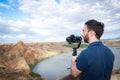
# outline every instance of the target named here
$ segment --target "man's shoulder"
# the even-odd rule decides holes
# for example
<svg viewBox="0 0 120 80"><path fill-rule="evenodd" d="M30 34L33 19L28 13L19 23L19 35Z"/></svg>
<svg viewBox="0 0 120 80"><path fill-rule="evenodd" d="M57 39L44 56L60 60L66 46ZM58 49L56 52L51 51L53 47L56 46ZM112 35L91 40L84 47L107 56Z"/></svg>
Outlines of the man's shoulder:
<svg viewBox="0 0 120 80"><path fill-rule="evenodd" d="M95 48L91 47L87 47L87 48L81 51L84 53L88 53L92 51L94 51Z"/></svg>
<svg viewBox="0 0 120 80"><path fill-rule="evenodd" d="M87 48L83 50L82 49L81 54L88 55L86 54L90 53L90 49Z"/></svg>

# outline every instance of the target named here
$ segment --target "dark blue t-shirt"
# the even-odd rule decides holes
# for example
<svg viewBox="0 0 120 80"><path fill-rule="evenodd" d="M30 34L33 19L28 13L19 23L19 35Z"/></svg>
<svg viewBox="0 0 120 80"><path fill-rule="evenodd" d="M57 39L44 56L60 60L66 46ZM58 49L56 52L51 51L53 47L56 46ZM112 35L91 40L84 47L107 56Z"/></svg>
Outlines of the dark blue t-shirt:
<svg viewBox="0 0 120 80"><path fill-rule="evenodd" d="M114 56L111 50L102 44L102 42L92 42L94 43L90 43L90 44L87 49L86 49L82 51L81 52L77 58L76 65L77 68L81 71L82 71L82 74L80 76L81 79L79 80L110 80L111 73L113 68Z"/></svg>

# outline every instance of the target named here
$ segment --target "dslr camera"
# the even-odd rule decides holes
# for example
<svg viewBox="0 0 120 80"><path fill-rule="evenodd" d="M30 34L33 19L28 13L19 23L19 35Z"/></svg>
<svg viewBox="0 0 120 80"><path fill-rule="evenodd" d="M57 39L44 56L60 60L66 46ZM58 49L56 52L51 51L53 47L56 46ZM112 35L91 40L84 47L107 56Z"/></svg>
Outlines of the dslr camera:
<svg viewBox="0 0 120 80"><path fill-rule="evenodd" d="M66 38L66 41L70 44L74 43L78 43L78 46L73 48L73 52L72 55L75 56L77 55L77 50L80 46L81 45L82 37L80 36L76 36L72 34L71 36L70 34L70 36Z"/></svg>
<svg viewBox="0 0 120 80"><path fill-rule="evenodd" d="M66 38L66 40L69 44L74 43L81 43L82 38L80 36L76 36L74 34L70 35L70 36Z"/></svg>

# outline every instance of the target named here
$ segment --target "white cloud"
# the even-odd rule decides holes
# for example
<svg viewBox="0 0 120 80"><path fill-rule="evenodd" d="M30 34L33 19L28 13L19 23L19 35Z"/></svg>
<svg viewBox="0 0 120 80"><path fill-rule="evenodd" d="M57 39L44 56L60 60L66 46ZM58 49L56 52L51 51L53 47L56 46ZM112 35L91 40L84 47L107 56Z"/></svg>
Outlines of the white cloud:
<svg viewBox="0 0 120 80"><path fill-rule="evenodd" d="M119 13L119 2L118 0L112 1L114 0L110 0L102 1L104 0L98 1L100 0L92 2L90 1L92 0L79 1L81 0L61 0L59 5L55 0L19 0L19 5L18 9L24 13L29 15L32 17L28 18L24 18L24 17L19 20L7 20L7 23L3 23L10 27L8 28L12 33L12 35L15 31L16 35L21 36L19 39L32 38L33 41L39 40L40 37L42 37L43 41L58 41L65 40L66 36L67 36L74 33L78 35L79 35L82 33L82 29L85 21L89 20L90 19L96 19L105 23L105 30L106 30L104 34L110 35L109 33L112 31L120 30L119 26L118 25L119 23L114 24L116 23L113 22L119 21L120 14ZM14 0L10 0L10 3L13 3ZM102 36L108 38L111 36ZM2 22L2 18L0 21L1 22ZM10 36L9 34L8 36ZM42 41L41 39L40 41Z"/></svg>
<svg viewBox="0 0 120 80"><path fill-rule="evenodd" d="M118 0L111 0L111 5L116 8L120 8L120 1Z"/></svg>
<svg viewBox="0 0 120 80"><path fill-rule="evenodd" d="M23 21L20 21L8 20L8 24L9 24L11 30L14 31L21 31L25 28L28 28L28 23Z"/></svg>
<svg viewBox="0 0 120 80"><path fill-rule="evenodd" d="M14 0L8 0L9 3L14 3Z"/></svg>
<svg viewBox="0 0 120 80"><path fill-rule="evenodd" d="M7 8L7 9L11 7L10 6L6 4L2 3L0 3L0 7Z"/></svg>

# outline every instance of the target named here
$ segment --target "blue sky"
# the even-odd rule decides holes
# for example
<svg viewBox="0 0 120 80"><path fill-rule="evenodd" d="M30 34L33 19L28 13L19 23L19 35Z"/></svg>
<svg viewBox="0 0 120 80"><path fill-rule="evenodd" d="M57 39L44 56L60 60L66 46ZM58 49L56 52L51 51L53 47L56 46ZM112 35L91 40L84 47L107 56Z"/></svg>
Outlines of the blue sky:
<svg viewBox="0 0 120 80"><path fill-rule="evenodd" d="M25 42L48 42L61 41L65 41L66 37L72 34L78 35L77 36L82 34L82 30L85 22L90 19L95 19L97 20L105 23L105 31L102 37L100 38L104 39L108 39L120 37L120 1L118 0L0 0L0 43L13 42L17 42L21 40Z"/></svg>

